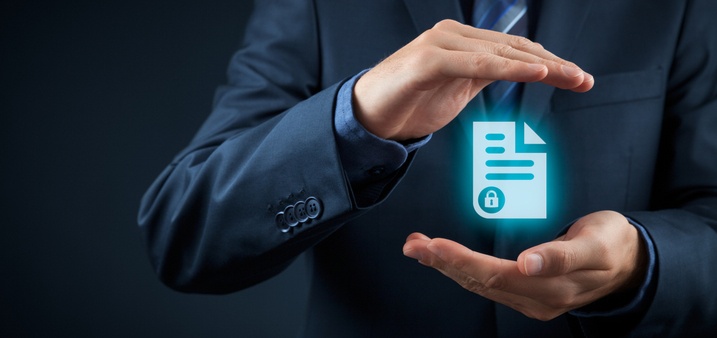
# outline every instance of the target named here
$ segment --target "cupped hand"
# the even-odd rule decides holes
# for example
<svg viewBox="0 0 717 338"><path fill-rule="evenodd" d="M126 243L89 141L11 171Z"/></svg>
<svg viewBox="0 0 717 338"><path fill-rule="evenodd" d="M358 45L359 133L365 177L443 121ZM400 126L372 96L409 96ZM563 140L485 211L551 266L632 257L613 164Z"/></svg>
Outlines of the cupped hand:
<svg viewBox="0 0 717 338"><path fill-rule="evenodd" d="M566 234L552 241L528 249L521 253L516 261L501 259L473 251L455 242L445 239L432 239L420 233L410 234L402 250L406 256L416 259L422 264L436 269L470 291L519 311L529 317L544 320L550 320L566 312L586 305L613 293L636 288L644 278L647 261L647 253L636 229L621 214L610 211L602 211L587 215L572 225Z"/></svg>
<svg viewBox="0 0 717 338"><path fill-rule="evenodd" d="M525 38L472 27L445 19L384 60L361 77L354 87L354 107L356 118L371 132L380 137L399 141L423 137L442 128L455 118L458 114L477 93L493 81L500 80L520 82L533 82L540 81L550 85L583 93L593 87L593 77L573 64L554 55L540 45Z"/></svg>

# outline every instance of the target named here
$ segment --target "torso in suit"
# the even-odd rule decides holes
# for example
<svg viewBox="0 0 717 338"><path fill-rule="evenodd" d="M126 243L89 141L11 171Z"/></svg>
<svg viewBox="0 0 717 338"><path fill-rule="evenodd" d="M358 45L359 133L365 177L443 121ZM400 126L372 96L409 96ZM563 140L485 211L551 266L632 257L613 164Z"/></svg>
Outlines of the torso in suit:
<svg viewBox="0 0 717 338"><path fill-rule="evenodd" d="M528 122L550 144L548 218L512 224L481 219L472 209L470 122L489 118L484 111L466 111L434 137L399 170L357 190L346 178L335 141L333 115L338 88L348 78L372 66L442 19L465 20L458 1L307 1L289 0L257 3L244 45L231 61L228 85L218 90L214 110L193 141L160 176L144 197L138 220L148 239L150 256L162 281L181 291L223 293L242 289L277 274L302 252L311 251L312 285L306 337L497 336L568 336L572 333L653 335L709 334L717 321L717 121L717 30L709 15L717 10L711 1L541 1L532 38L547 49L595 75L595 87L582 95L538 83L525 85L518 120ZM577 319L565 315L548 322L537 321L466 291L447 278L404 257L400 250L407 235L415 231L455 240L475 250L514 260L523 249L552 239L574 219L597 210L617 210L644 226L655 246L657 259L654 277L639 304L628 313ZM289 206L312 198L320 202L320 213L283 233L276 217ZM634 298L635 294L612 297L601 314ZM360 197L368 194L374 196L368 204Z"/></svg>

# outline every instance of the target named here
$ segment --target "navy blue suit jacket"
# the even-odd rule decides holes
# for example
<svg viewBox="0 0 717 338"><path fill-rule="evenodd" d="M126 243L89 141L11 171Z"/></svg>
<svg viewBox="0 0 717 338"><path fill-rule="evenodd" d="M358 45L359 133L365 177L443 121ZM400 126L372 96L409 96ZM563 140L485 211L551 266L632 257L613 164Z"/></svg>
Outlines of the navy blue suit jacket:
<svg viewBox="0 0 717 338"><path fill-rule="evenodd" d="M187 148L181 151L145 194L138 219L147 240L150 257L161 279L175 289L188 292L225 293L240 290L280 273L300 252L311 251L312 287L306 335L310 337L491 336L561 336L582 330L585 334L692 335L714 333L717 320L717 30L712 17L717 10L713 0L680 1L664 0L626 1L566 0L542 1L532 39L596 76L595 88L581 95L537 83L525 85L520 117L545 137L551 148L549 219L511 226L483 220L474 213L471 200L471 149L465 126L482 115L464 114L434 136L404 167L363 186L352 186L345 177L334 136L333 115L338 88L345 79L381 60L442 19L464 20L458 1L436 0L281 0L257 1L244 46L231 61L228 84L218 90L214 110ZM639 306L629 313L576 319L564 316L548 322L537 321L463 290L456 283L400 254L406 236L414 231L455 240L475 250L514 260L523 249L551 239L570 221L587 213L605 209L619 211L645 226L657 250L657 264L651 287ZM280 212L313 198L320 202L318 212L284 233ZM593 305L593 310L610 311L635 295L615 295Z"/></svg>

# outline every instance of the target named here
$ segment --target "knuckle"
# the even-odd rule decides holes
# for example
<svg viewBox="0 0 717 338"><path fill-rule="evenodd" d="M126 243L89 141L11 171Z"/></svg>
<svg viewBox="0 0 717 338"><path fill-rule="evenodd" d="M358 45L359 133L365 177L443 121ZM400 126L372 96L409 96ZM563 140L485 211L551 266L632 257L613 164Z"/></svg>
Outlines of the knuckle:
<svg viewBox="0 0 717 338"><path fill-rule="evenodd" d="M460 271L461 271L468 265L468 261L466 259L456 258L452 260L449 263L451 266Z"/></svg>
<svg viewBox="0 0 717 338"><path fill-rule="evenodd" d="M465 274L462 279L459 283L462 287L471 292L481 295L485 295L490 290L487 286L471 276Z"/></svg>
<svg viewBox="0 0 717 338"><path fill-rule="evenodd" d="M494 80L503 75L515 66L514 61L508 57L501 56L493 52L476 52L470 58L470 66L473 70L474 78L487 79Z"/></svg>
<svg viewBox="0 0 717 338"><path fill-rule="evenodd" d="M447 30L451 29L457 25L458 23L457 21L449 19L444 19L435 24L433 28L439 30Z"/></svg>
<svg viewBox="0 0 717 338"><path fill-rule="evenodd" d="M520 49L528 49L532 47L535 47L536 43L533 42L529 39L525 37L521 36L515 36L511 38L510 43L513 47Z"/></svg>
<svg viewBox="0 0 717 338"><path fill-rule="evenodd" d="M479 52L472 55L470 59L471 64L469 65L472 69L473 77L483 79L491 77L489 74L498 74L509 68L511 65L509 60L504 58L498 57L490 53L484 52Z"/></svg>
<svg viewBox="0 0 717 338"><path fill-rule="evenodd" d="M559 274L564 274L570 272L577 261L577 257L575 251L568 248L563 248L560 252L560 257L557 269Z"/></svg>
<svg viewBox="0 0 717 338"><path fill-rule="evenodd" d="M431 267L440 271L447 271L447 267L445 263L439 260L431 258L425 261L425 265L426 264Z"/></svg>
<svg viewBox="0 0 717 338"><path fill-rule="evenodd" d="M468 274L463 274L460 284L466 289L474 293L484 296L490 293L495 290L500 291L505 290L507 283L505 276L501 274L496 272L491 274L489 278L485 281L476 279L476 278Z"/></svg>
<svg viewBox="0 0 717 338"><path fill-rule="evenodd" d="M432 255L425 255L428 257L424 257L420 262L424 265L431 267L440 271L445 271L446 269L446 264L442 260L434 258Z"/></svg>
<svg viewBox="0 0 717 338"><path fill-rule="evenodd" d="M436 61L437 57L436 52L434 48L421 48L412 53L412 58L417 66L428 67L434 62Z"/></svg>
<svg viewBox="0 0 717 338"><path fill-rule="evenodd" d="M490 53L480 52L479 53L475 53L471 55L471 62L475 65L482 65L487 63L491 57Z"/></svg>
<svg viewBox="0 0 717 338"><path fill-rule="evenodd" d="M498 44L494 49L495 54L502 56L508 56L512 54L513 54L514 50L515 50L511 45L505 44Z"/></svg>
<svg viewBox="0 0 717 338"><path fill-rule="evenodd" d="M496 274L498 273L494 274L486 281L485 286L486 288L496 290L504 290L506 286L506 282L505 277L501 274Z"/></svg>
<svg viewBox="0 0 717 338"><path fill-rule="evenodd" d="M435 30L427 30L418 36L415 40L415 42L422 45L425 44L429 44L436 40L437 38L437 33L439 33Z"/></svg>

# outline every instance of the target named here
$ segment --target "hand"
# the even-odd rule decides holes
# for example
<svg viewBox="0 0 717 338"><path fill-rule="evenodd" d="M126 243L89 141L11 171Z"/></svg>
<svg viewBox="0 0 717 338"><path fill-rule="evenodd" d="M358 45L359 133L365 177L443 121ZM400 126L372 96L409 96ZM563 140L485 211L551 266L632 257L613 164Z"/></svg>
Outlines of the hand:
<svg viewBox="0 0 717 338"><path fill-rule="evenodd" d="M566 234L551 242L545 243L526 250L520 254L517 261L506 260L475 252L455 242L444 239L431 239L419 233L410 234L403 248L404 254L438 270L470 291L519 311L529 317L541 320L549 320L571 310L584 306L612 293L627 290L638 286L644 278L647 255L636 229L621 214L610 211L602 211L587 215L572 225Z"/></svg>
<svg viewBox="0 0 717 338"><path fill-rule="evenodd" d="M486 86L497 79L518 82L533 82L540 81L550 85L579 92L585 92L592 88L595 79L575 65L559 58L526 38L476 28L445 19L387 58L361 77L354 87L354 108L356 117L367 130L380 137L399 141L423 137L444 127Z"/></svg>

